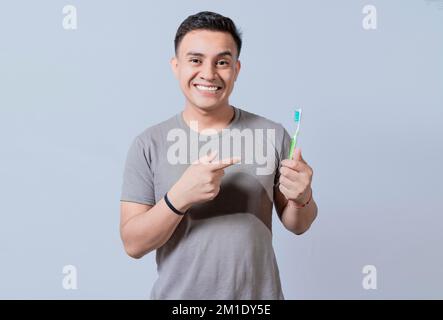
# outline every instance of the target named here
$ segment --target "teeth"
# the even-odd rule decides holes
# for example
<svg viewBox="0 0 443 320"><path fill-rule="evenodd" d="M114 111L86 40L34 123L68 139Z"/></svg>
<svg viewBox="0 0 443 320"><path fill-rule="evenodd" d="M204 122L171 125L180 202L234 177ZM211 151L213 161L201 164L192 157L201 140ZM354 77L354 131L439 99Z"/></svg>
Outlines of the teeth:
<svg viewBox="0 0 443 320"><path fill-rule="evenodd" d="M200 85L196 85L196 86L199 90L210 91L215 91L219 88L218 87L214 86L209 87Z"/></svg>

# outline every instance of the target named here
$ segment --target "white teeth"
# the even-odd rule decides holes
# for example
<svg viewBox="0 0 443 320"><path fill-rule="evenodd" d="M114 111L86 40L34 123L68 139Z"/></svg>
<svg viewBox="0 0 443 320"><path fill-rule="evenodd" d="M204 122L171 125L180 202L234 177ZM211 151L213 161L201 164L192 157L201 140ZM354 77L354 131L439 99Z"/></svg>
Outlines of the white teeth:
<svg viewBox="0 0 443 320"><path fill-rule="evenodd" d="M219 88L217 87L212 86L210 87L200 85L196 85L196 86L199 90L210 91L215 91Z"/></svg>

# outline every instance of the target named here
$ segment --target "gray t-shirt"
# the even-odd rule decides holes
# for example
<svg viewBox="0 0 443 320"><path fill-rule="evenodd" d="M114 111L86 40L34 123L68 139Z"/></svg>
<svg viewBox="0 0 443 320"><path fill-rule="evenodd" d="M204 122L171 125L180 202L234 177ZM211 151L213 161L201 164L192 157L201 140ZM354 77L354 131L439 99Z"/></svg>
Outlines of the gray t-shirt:
<svg viewBox="0 0 443 320"><path fill-rule="evenodd" d="M128 152L123 178L121 200L152 205L158 202L180 177L190 164L209 149L218 150L217 159L221 160L231 156L241 156L241 162L225 169L219 194L211 201L193 206L184 217L169 240L161 247L156 250L158 276L151 293L151 299L284 299L281 287L279 272L272 244L272 216L274 187L279 179L279 163L288 155L290 136L282 125L233 106L235 112L233 120L224 130L211 134L198 134L198 130L193 130L184 120L181 113L147 129L135 138Z"/></svg>

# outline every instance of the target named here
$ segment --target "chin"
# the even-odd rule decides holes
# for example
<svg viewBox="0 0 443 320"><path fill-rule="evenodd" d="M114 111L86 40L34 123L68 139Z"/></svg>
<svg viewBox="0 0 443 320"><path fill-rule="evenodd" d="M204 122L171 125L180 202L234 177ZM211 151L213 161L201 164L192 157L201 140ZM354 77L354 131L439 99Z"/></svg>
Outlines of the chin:
<svg viewBox="0 0 443 320"><path fill-rule="evenodd" d="M194 104L193 102L193 105L197 107L199 109L207 111L209 110L213 110L219 107L221 105L217 104L207 105L198 104Z"/></svg>
<svg viewBox="0 0 443 320"><path fill-rule="evenodd" d="M191 100L192 105L193 105L200 109L205 110L212 110L217 108L223 105L223 101L199 101L199 99L195 99L197 100Z"/></svg>

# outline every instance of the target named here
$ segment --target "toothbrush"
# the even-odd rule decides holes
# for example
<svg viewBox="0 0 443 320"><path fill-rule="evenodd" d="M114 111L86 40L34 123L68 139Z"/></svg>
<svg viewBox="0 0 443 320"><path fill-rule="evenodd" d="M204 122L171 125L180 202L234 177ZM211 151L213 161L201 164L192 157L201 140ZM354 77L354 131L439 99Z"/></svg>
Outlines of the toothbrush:
<svg viewBox="0 0 443 320"><path fill-rule="evenodd" d="M296 130L291 140L290 148L289 153L289 159L292 159L295 147L296 147L297 139L300 127L301 117L302 113L302 109L295 109L294 120L296 123Z"/></svg>

